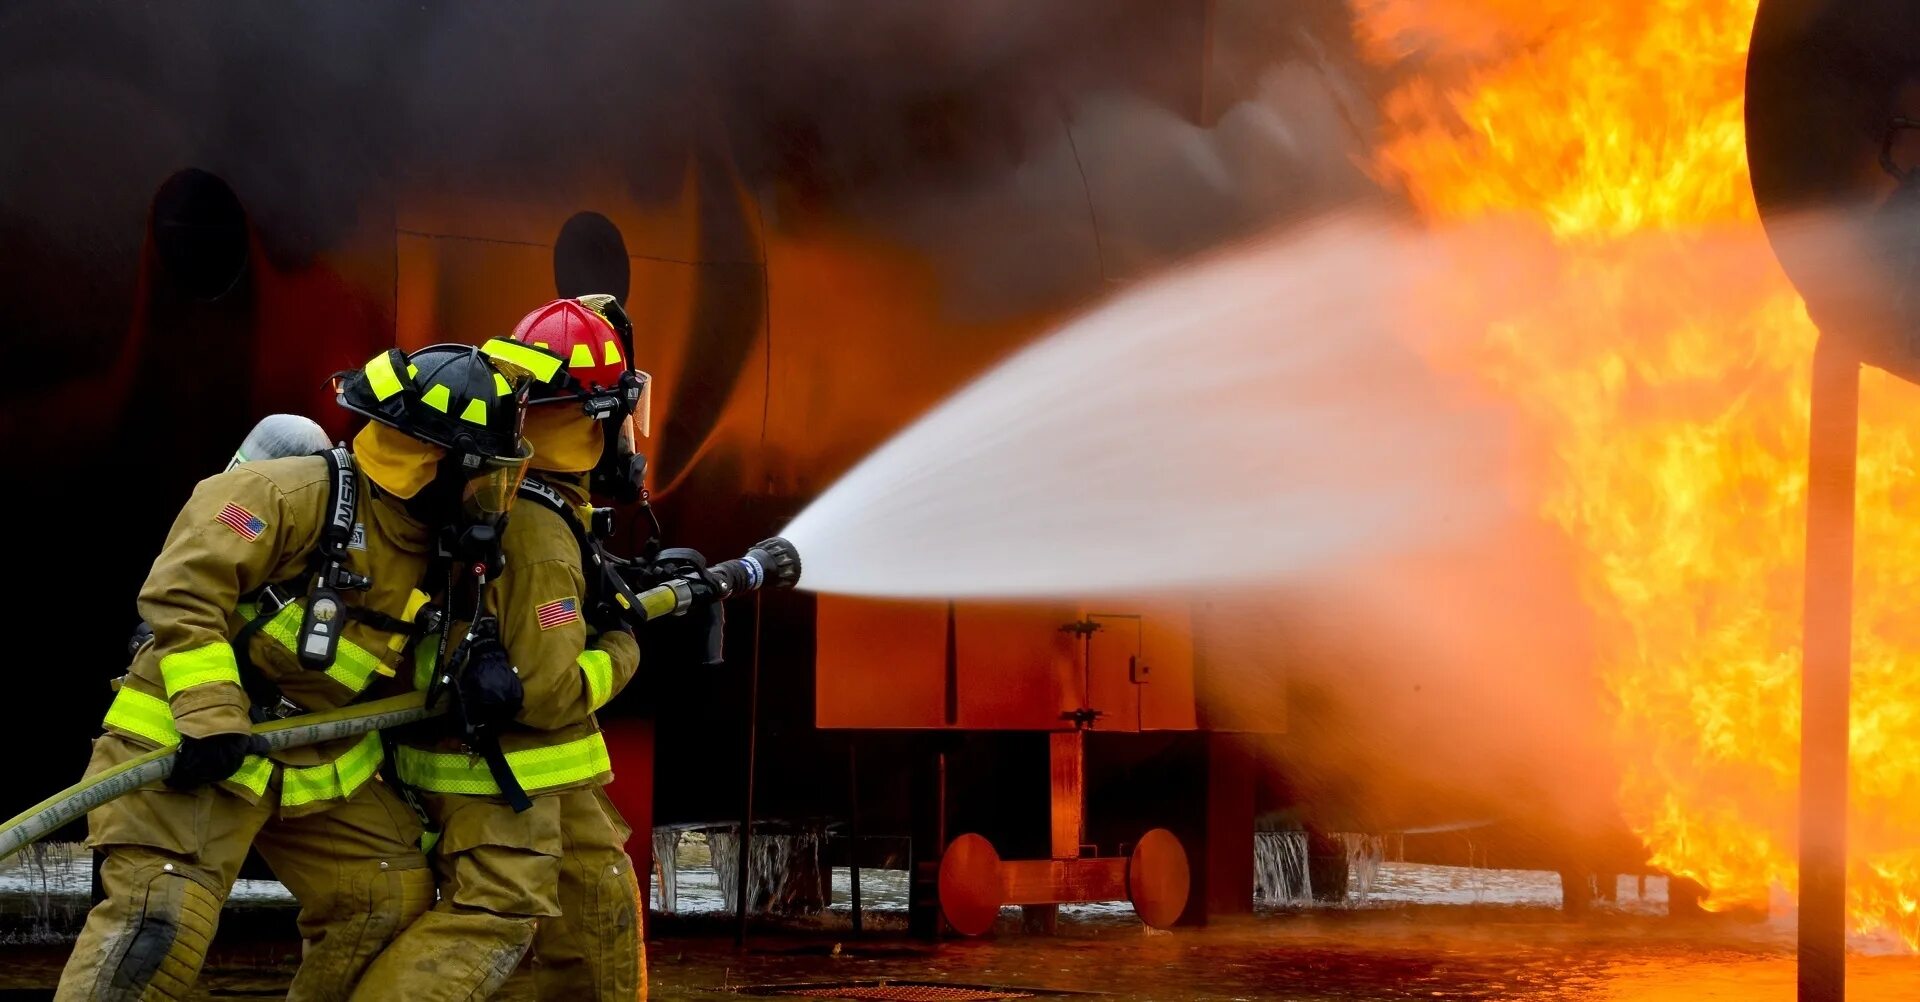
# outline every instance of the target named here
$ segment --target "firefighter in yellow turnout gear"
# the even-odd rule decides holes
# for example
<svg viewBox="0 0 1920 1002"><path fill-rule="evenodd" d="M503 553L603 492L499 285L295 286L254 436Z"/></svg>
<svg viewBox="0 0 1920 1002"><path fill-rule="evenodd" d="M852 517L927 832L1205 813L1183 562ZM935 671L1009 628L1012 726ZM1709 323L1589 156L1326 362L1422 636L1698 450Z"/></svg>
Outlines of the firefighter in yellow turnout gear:
<svg viewBox="0 0 1920 1002"><path fill-rule="evenodd" d="M562 300L523 320L515 339L528 345L524 357L501 355L532 370L548 359L554 378L532 390L526 434L534 449L533 470L503 537L505 571L488 595L506 652L519 672L525 699L514 724L498 738L508 767L531 806L516 812L492 767L453 740L409 741L394 750L401 781L416 789L441 831L434 854L442 900L399 938L370 970L356 999L480 999L495 993L532 947L533 977L541 999L634 1000L646 993L638 877L623 847L629 831L600 787L611 780L611 763L593 714L625 686L639 666L638 644L617 618L594 616L582 563L582 540L568 520L589 507L589 471L600 465L609 440L631 444L645 392L645 375L632 371L607 319L576 301Z"/></svg>
<svg viewBox="0 0 1920 1002"><path fill-rule="evenodd" d="M379 399L380 410L349 451L246 463L200 483L176 520L139 596L138 607L151 632L118 686L88 768L92 774L160 745L180 744L176 765L163 786L140 789L91 813L88 841L106 855L101 875L107 898L92 910L60 981L57 999L178 999L191 992L224 899L251 844L300 901L299 925L307 947L290 999L343 998L383 946L431 903L433 882L419 847L420 825L409 807L375 776L384 756L377 734L264 755L248 730L253 721L349 704L397 669L426 596L421 590L438 530L457 519L498 517L504 484L519 480L527 455L518 435L523 393L473 347L437 346L408 355L385 353L347 381Z"/></svg>

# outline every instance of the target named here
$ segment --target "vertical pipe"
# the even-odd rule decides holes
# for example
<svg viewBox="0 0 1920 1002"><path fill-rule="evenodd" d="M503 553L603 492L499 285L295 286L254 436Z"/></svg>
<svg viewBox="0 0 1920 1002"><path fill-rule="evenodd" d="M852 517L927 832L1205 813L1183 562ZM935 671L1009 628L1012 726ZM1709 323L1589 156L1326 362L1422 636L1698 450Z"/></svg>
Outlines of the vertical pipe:
<svg viewBox="0 0 1920 1002"><path fill-rule="evenodd" d="M757 750L757 723L761 612L762 594L756 590L754 601L754 619L753 648L750 660L747 702L746 767L742 820L736 852L736 947L742 947L746 941L749 909L748 899L750 852L755 806L755 781Z"/></svg>
<svg viewBox="0 0 1920 1002"><path fill-rule="evenodd" d="M850 734L848 743L850 855L850 910L852 931L857 935L863 930L861 871L861 835L857 762L857 738Z"/></svg>
<svg viewBox="0 0 1920 1002"><path fill-rule="evenodd" d="M943 669L944 682L943 697L943 721L949 727L957 725L958 715L957 625L955 604L950 600L947 611Z"/></svg>
<svg viewBox="0 0 1920 1002"><path fill-rule="evenodd" d="M1052 859L1059 860L1080 858L1080 847L1085 841L1084 814L1084 730L1053 732L1049 735L1051 810L1050 846Z"/></svg>
<svg viewBox="0 0 1920 1002"><path fill-rule="evenodd" d="M928 731L913 740L911 745L912 779L910 789L910 841L909 936L932 941L939 936L941 918L938 897L938 874L945 846L945 790L946 756L944 745L949 736L939 731Z"/></svg>
<svg viewBox="0 0 1920 1002"><path fill-rule="evenodd" d="M1846 862L1853 563L1858 409L1859 360L1839 338L1822 334L1815 348L1811 391L1804 611L1798 950L1798 999L1802 1002L1841 1002L1845 996Z"/></svg>

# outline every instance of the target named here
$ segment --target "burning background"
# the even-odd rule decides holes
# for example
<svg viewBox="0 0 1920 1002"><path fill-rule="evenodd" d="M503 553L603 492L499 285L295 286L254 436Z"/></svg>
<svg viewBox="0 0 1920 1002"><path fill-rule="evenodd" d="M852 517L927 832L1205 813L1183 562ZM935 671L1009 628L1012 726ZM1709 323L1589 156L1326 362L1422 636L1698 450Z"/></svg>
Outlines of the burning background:
<svg viewBox="0 0 1920 1002"><path fill-rule="evenodd" d="M1460 362L1512 402L1540 443L1525 476L1541 516L1571 542L1613 723L1613 753L1622 771L1619 804L1656 864L1708 886L1711 907L1766 903L1772 887L1794 885L1808 372L1816 329L1765 245L1747 178L1742 123L1743 73L1755 2L1703 4L1360 3L1357 24L1369 59L1400 74L1382 104L1386 125L1373 164L1436 225L1516 216L1544 229L1553 251L1523 281L1558 290L1549 309L1518 309L1492 319ZM1913 806L1920 761L1910 745L1920 701L1908 609L1916 533L1912 520L1915 390L1868 369L1862 406L1853 727L1851 909L1856 928L1893 930L1911 946L1920 938L1920 820ZM1504 302L1515 275L1482 273L1449 294Z"/></svg>
<svg viewBox="0 0 1920 1002"><path fill-rule="evenodd" d="M695 202L689 258L736 274L637 319L702 336L655 343L664 385L655 485L691 498L762 490L789 511L918 413L1070 309L1220 244L1363 201L1444 234L1455 268L1408 292L1409 339L1451 386L1512 416L1507 492L1519 512L1494 534L1417 557L1356 562L1335 578L1242 607L1261 648L1283 651L1294 688L1282 756L1309 796L1362 815L1373 805L1488 812L1541 796L1576 830L1621 811L1657 866L1701 881L1715 906L1760 903L1793 880L1807 367L1815 331L1764 242L1746 180L1740 96L1754 1L1585 3L1497 0L913 5L797 2L541 7L533 24L495 4L238 8L218 3L78 12L33 2L0 13L0 120L17 140L0 149L0 326L12 359L55 373L8 394L0 426L30 469L90 486L104 466L169 502L223 459L253 414L294 404L333 420L316 375L358 362L388 339L445 335L466 318L391 288L428 231L364 243L365 222L452 190L487 200L591 177L598 192L649 207ZM1856 924L1920 941L1920 685L1910 616L1915 390L1870 371L1863 394L1851 883ZM254 302L310 303L269 339L239 340L253 307L219 314L167 288L145 220L158 182L193 162L221 174L245 202ZM118 511L43 583L61 595L107 597L115 624L173 504ZM110 668L78 675L35 674L23 696L74 707L72 773ZM78 602L49 616L77 663L119 664L119 638ZM797 338L831 365L773 350L769 296L810 312ZM1260 717L1266 679L1248 676L1229 709ZM20 760L43 738L24 731L0 736L0 752ZM42 502L14 495L6 517L30 522ZM59 440L35 433L62 413Z"/></svg>

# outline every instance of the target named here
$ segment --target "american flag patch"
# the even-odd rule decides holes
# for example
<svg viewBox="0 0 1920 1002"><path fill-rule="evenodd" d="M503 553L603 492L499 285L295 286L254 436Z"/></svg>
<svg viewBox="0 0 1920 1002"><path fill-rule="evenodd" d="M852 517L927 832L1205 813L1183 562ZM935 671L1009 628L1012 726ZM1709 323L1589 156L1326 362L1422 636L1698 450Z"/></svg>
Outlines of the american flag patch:
<svg viewBox="0 0 1920 1002"><path fill-rule="evenodd" d="M543 631L574 622L579 618L575 599L570 597L548 602L537 607L535 611L539 626Z"/></svg>
<svg viewBox="0 0 1920 1002"><path fill-rule="evenodd" d="M227 503L217 516L217 520L229 527L249 542L255 541L266 528L266 523L243 507L233 503Z"/></svg>

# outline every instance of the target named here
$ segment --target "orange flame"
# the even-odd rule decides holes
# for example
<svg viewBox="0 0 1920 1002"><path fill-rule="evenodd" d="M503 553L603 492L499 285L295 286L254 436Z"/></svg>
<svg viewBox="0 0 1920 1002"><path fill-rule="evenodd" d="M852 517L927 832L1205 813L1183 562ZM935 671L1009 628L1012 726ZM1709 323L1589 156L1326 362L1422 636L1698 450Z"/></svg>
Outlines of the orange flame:
<svg viewBox="0 0 1920 1002"><path fill-rule="evenodd" d="M1757 0L1357 0L1360 44L1371 60L1400 74L1384 105L1387 138L1375 166L1435 223L1522 216L1547 229L1557 255L1544 269L1555 307L1519 308L1483 329L1473 356L1479 375L1511 400L1552 454L1530 478L1540 514L1567 534L1581 553L1583 589L1597 622L1602 675L1614 699L1623 810L1657 866L1706 885L1711 908L1766 904L1772 887L1794 888L1808 370L1816 330L1765 246L1747 178L1742 117L1744 60ZM1870 370L1862 390L1854 693L1850 905L1857 930L1889 930L1920 947L1920 517L1920 391ZM1496 300L1508 291L1495 276L1479 291Z"/></svg>

